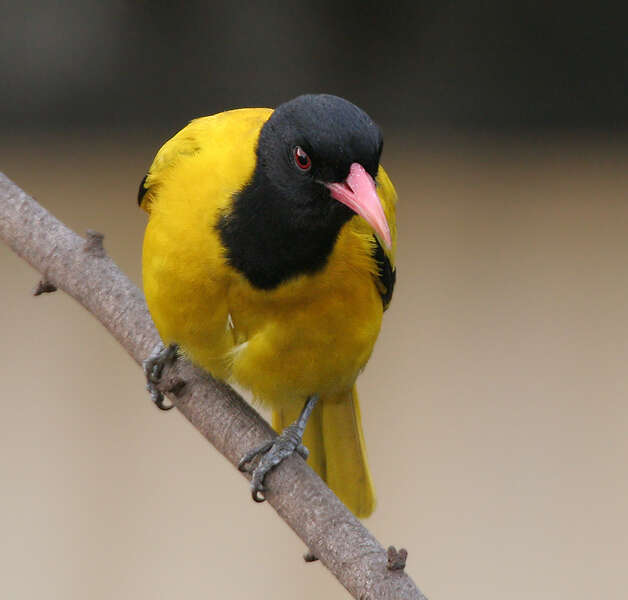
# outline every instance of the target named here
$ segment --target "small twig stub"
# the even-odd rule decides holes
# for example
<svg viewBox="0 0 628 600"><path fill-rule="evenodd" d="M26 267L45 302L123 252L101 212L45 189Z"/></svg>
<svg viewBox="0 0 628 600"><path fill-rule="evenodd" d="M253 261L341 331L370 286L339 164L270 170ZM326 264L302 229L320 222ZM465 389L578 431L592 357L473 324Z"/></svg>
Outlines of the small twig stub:
<svg viewBox="0 0 628 600"><path fill-rule="evenodd" d="M408 553L406 549L401 548L398 552L394 546L389 546L387 552L388 557L387 568L390 570L396 571L405 569L406 562Z"/></svg>
<svg viewBox="0 0 628 600"><path fill-rule="evenodd" d="M305 562L309 563L318 561L318 559L315 555L314 553L308 551L308 552L303 555L303 558Z"/></svg>
<svg viewBox="0 0 628 600"><path fill-rule="evenodd" d="M51 293L57 291L57 287L46 279L41 279L33 292L33 296L38 296L45 293Z"/></svg>

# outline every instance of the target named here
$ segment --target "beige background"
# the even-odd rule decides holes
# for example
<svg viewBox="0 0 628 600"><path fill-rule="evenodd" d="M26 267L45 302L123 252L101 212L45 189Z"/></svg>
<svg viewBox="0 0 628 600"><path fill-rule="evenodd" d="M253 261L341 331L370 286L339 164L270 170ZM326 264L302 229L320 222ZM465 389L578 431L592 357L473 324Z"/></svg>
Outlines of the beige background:
<svg viewBox="0 0 628 600"><path fill-rule="evenodd" d="M399 190L399 283L374 355L360 382L368 450L379 497L379 508L367 523L381 542L409 548L408 570L431 600L482 599L624 598L628 581L628 487L626 465L628 446L628 199L628 144L577 138L523 140L514 145L504 140L427 140L416 148L388 139L384 161ZM149 404L140 371L95 320L62 293L32 298L38 274L0 245L0 378L3 398L0 431L0 595L6 599L343 598L346 594L320 564L306 565L301 559L303 545L267 506L251 503L245 482L177 413L160 413ZM137 283L144 216L135 205L136 187L160 140L113 136L105 138L37 138L0 140L0 168L72 228L104 231L107 250Z"/></svg>

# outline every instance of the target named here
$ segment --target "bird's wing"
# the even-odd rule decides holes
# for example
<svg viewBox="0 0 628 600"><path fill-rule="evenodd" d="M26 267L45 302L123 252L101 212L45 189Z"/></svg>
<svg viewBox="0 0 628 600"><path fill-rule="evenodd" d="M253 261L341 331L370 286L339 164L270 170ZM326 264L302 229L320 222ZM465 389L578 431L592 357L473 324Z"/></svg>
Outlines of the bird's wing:
<svg viewBox="0 0 628 600"><path fill-rule="evenodd" d="M204 165L209 168L205 178L218 180L220 184L242 186L252 173L255 163L255 150L260 129L272 112L272 109L256 108L234 110L196 119L192 121L164 144L157 153L149 170L141 182L138 193L138 204L145 210L150 213L152 202L161 185L174 178L181 179L177 175L179 167L187 171L186 167Z"/></svg>
<svg viewBox="0 0 628 600"><path fill-rule="evenodd" d="M143 253L143 281L147 302L160 335L165 343L178 343L194 361L223 379L228 379L230 352L238 342L227 303L228 291L236 272L227 265L224 249L216 226L221 214L227 210L235 194L250 180L255 164L255 150L260 129L271 113L270 109L240 109L194 120L159 150L140 188L140 204L150 215L145 235Z"/></svg>
<svg viewBox="0 0 628 600"><path fill-rule="evenodd" d="M396 277L395 255L397 234L396 219L396 209L397 195L394 187L383 167L380 166L376 181L378 193L391 231L392 245L390 249L386 249L376 237L373 252L373 256L378 268L376 283L382 299L384 310L388 308L392 298Z"/></svg>

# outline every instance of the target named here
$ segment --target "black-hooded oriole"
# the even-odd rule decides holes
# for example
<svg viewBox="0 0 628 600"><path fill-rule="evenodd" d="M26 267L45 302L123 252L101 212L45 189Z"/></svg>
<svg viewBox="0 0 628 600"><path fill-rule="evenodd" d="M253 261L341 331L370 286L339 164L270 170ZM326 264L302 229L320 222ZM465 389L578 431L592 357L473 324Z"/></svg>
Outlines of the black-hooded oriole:
<svg viewBox="0 0 628 600"><path fill-rule="evenodd" d="M140 187L139 202L150 216L143 245L143 284L149 309L163 341L218 378L248 388L256 399L273 409L273 426L284 433L277 443L252 451L242 462L261 456L253 478L253 494L259 499L265 473L293 451L309 448L309 463L358 517L370 515L376 498L367 464L355 381L370 356L393 291L395 279L394 254L396 244L395 189L379 162L383 146L381 131L366 113L346 100L330 95L304 95L271 109L232 110L193 121L161 147Z"/></svg>

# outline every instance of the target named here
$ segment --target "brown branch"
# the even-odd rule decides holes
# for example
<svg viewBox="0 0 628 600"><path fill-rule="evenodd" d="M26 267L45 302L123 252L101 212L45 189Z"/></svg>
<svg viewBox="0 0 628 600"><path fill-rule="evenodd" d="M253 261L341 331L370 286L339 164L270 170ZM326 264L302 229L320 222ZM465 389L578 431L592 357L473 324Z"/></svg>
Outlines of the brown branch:
<svg viewBox="0 0 628 600"><path fill-rule="evenodd" d="M41 292L59 288L73 297L96 317L138 363L147 357L159 339L146 307L143 295L105 254L100 234L89 232L87 241L69 230L0 172L0 236L10 247L43 275ZM405 561L388 554L372 535L346 508L299 456L290 458L268 476L266 499L303 541L313 555L325 565L355 598L365 599L426 600L403 569ZM179 410L233 465L251 448L270 438L274 433L267 423L231 388L215 380L185 361L178 361L164 373L161 386Z"/></svg>

